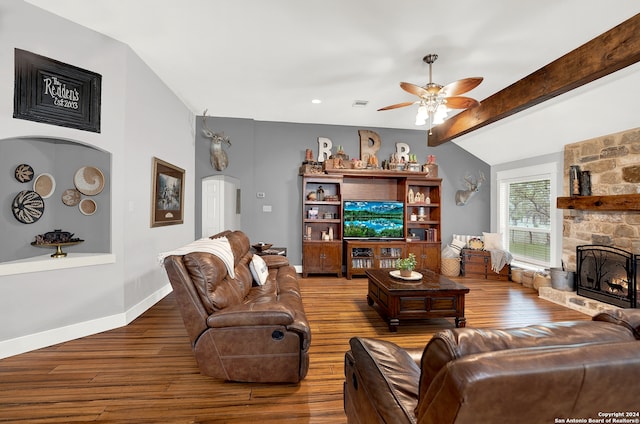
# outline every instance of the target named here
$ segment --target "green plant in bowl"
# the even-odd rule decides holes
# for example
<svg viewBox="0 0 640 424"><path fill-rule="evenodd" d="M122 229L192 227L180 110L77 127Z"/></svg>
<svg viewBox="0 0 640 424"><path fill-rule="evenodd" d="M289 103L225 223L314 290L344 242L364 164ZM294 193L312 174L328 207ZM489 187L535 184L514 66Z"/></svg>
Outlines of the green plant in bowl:
<svg viewBox="0 0 640 424"><path fill-rule="evenodd" d="M409 255L405 258L400 258L396 260L396 266L399 270L401 276L405 277L409 277L412 275L412 271L416 268L417 263L415 255L413 253L409 253Z"/></svg>

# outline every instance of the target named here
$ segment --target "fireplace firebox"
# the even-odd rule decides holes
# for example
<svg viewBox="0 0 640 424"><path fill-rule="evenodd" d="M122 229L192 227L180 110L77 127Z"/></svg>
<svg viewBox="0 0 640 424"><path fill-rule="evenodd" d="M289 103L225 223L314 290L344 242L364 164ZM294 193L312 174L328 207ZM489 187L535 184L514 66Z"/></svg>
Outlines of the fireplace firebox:
<svg viewBox="0 0 640 424"><path fill-rule="evenodd" d="M586 297L623 308L637 308L639 303L636 283L640 270L638 266L638 259L640 255L635 255L624 250L609 246L592 245L577 246L576 254L577 262L577 294Z"/></svg>

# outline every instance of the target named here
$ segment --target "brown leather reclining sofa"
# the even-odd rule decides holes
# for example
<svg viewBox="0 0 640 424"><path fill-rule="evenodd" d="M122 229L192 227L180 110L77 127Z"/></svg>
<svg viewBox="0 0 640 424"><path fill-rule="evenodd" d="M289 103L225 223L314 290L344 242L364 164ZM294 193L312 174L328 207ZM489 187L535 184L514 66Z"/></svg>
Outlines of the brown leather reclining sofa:
<svg viewBox="0 0 640 424"><path fill-rule="evenodd" d="M230 278L224 262L212 253L199 252L168 256L164 260L164 265L175 294L197 363L202 374L231 381L252 382L297 382L305 377L309 364L308 350L311 338L310 328L303 307L296 272L284 256L262 256L268 267L268 277L265 285L256 285L253 281L249 266L252 256L249 238L240 231L226 231L210 238L227 237L233 253L235 279Z"/></svg>
<svg viewBox="0 0 640 424"><path fill-rule="evenodd" d="M349 423L409 423L432 424L467 423L515 423L519 424L569 422L604 422L608 419L638 419L640 374L640 309L601 312L590 321L565 322L502 330L462 328L442 331L435 335L423 349L403 349L390 342L363 338L350 339L351 350L345 355L344 407Z"/></svg>

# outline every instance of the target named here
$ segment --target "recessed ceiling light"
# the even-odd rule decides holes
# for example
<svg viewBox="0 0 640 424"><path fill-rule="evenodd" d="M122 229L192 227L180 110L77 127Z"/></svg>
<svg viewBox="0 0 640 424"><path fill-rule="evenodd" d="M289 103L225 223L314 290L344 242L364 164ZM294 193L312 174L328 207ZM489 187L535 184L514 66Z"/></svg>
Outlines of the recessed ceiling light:
<svg viewBox="0 0 640 424"><path fill-rule="evenodd" d="M363 108L367 106L368 102L369 101L363 100L355 100L352 105L352 107L358 107Z"/></svg>
<svg viewBox="0 0 640 424"><path fill-rule="evenodd" d="M314 104L318 104L322 103L322 100L318 99L313 99L311 102Z"/></svg>

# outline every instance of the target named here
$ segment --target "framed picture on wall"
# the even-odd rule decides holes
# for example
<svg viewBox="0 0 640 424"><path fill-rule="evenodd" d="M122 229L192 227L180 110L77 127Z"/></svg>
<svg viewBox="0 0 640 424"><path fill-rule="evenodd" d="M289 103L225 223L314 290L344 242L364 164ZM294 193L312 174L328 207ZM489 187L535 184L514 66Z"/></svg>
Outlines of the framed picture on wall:
<svg viewBox="0 0 640 424"><path fill-rule="evenodd" d="M152 197L151 201L152 205L151 227L154 227L179 224L183 224L184 206L184 191L185 171L182 169L169 163L155 157L153 158L152 191Z"/></svg>
<svg viewBox="0 0 640 424"><path fill-rule="evenodd" d="M34 121L100 133L101 95L101 75L94 72L89 71L20 49L15 49L14 118Z"/></svg>

